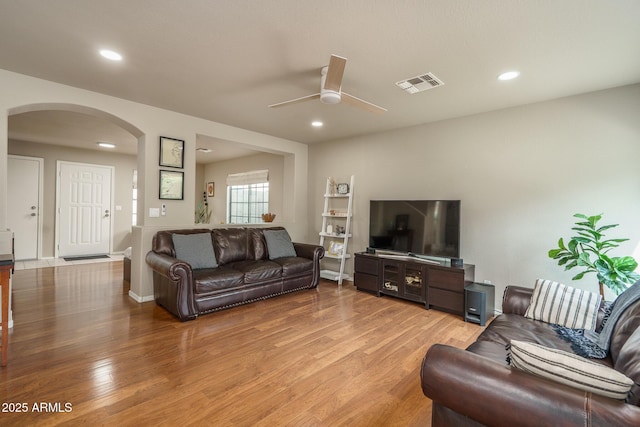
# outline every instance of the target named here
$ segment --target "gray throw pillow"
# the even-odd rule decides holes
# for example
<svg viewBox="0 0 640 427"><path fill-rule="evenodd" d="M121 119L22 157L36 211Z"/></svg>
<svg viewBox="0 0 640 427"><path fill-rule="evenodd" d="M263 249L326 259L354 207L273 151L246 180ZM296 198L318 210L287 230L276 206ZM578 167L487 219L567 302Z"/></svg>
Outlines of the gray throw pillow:
<svg viewBox="0 0 640 427"><path fill-rule="evenodd" d="M172 238L177 258L190 264L193 269L217 268L218 265L213 248L211 233L207 233L187 234L172 234Z"/></svg>
<svg viewBox="0 0 640 427"><path fill-rule="evenodd" d="M275 259L287 257L295 257L297 255L290 237L286 230L265 230L263 233L265 238L269 255L269 259Z"/></svg>

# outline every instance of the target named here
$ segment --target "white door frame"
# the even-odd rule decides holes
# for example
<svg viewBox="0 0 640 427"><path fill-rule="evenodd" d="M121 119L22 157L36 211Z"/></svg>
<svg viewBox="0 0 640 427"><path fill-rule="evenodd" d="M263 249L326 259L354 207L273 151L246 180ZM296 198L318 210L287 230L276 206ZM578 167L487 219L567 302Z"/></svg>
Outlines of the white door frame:
<svg viewBox="0 0 640 427"><path fill-rule="evenodd" d="M114 209L115 191L114 187L115 179L115 166L94 164L83 162L78 162L59 160L57 161L56 176L56 200L55 217L55 247L54 254L55 258L59 258L60 226L60 184L61 164L71 164L79 166L106 168L111 169L111 193L109 202L110 206L109 211L109 221L110 223L108 251L111 255L113 244Z"/></svg>
<svg viewBox="0 0 640 427"><path fill-rule="evenodd" d="M43 202L43 185L44 181L43 177L44 173L44 159L35 157L8 154L8 158L22 159L24 160L37 161L39 170L38 190L37 235L38 242L37 243L37 258L38 260L42 259L43 235L43 214L45 214Z"/></svg>

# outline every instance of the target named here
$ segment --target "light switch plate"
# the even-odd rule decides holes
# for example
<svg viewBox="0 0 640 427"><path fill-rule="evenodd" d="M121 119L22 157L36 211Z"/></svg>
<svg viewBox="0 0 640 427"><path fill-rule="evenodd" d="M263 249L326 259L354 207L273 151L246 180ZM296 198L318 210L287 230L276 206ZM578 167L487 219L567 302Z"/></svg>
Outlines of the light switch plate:
<svg viewBox="0 0 640 427"><path fill-rule="evenodd" d="M160 217L160 209L158 208L149 208L149 217Z"/></svg>

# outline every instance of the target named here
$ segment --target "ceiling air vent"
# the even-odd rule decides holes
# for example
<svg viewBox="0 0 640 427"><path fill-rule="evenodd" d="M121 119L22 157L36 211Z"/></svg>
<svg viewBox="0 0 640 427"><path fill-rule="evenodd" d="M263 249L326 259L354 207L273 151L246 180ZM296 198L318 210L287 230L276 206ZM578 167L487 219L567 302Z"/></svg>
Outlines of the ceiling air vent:
<svg viewBox="0 0 640 427"><path fill-rule="evenodd" d="M444 83L432 73L427 73L422 75L421 75L397 82L395 84L408 93L412 94L420 92L440 86L444 85Z"/></svg>

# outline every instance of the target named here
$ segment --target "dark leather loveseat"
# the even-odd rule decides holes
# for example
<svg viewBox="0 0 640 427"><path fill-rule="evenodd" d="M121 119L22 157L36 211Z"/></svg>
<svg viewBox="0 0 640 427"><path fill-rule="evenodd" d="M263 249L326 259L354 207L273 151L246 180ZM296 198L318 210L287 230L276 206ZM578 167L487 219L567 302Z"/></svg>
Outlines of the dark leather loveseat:
<svg viewBox="0 0 640 427"><path fill-rule="evenodd" d="M601 359L602 363L629 377L634 383L625 402L587 392L508 366L506 345L513 339L537 343L547 347L572 352L570 343L561 339L550 324L525 318L524 314L529 304L533 289L512 286L506 289L503 300L503 314L497 317L466 350L438 344L431 347L422 362L421 378L423 393L433 401L432 426L439 426L608 426L640 426L640 300L630 306L619 319L614 328L607 358Z"/></svg>
<svg viewBox="0 0 640 427"><path fill-rule="evenodd" d="M324 249L320 246L310 244L294 243L295 256L288 256L271 259L264 234L265 230L282 231L283 227L270 227L268 228L236 228L168 230L159 232L153 237L152 250L146 255L146 261L153 271L154 298L157 304L163 307L183 321L195 319L199 315L299 290L314 288L319 284L320 260L324 255ZM183 235L209 233L211 237L217 268L194 268L187 262L176 258L176 250L174 246L174 234Z"/></svg>

